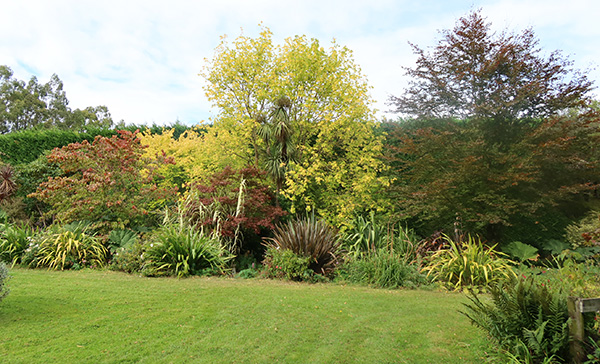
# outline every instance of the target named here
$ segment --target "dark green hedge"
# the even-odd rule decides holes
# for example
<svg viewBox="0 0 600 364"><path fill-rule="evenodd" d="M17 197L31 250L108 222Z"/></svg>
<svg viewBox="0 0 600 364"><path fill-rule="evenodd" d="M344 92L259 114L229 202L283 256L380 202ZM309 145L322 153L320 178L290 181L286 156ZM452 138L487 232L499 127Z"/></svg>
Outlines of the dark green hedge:
<svg viewBox="0 0 600 364"><path fill-rule="evenodd" d="M35 160L46 151L61 147L72 143L81 142L85 140L92 142L97 135L108 137L117 134L116 129L104 129L92 130L85 132L78 132L66 130L52 129L45 129L43 130L27 130L0 135L0 161L16 166L33 162ZM131 131L140 130L150 130L152 134L162 134L164 129L175 129L173 137L177 138L186 131L193 128L180 124L175 124L171 126L138 126L132 125L118 128Z"/></svg>
<svg viewBox="0 0 600 364"><path fill-rule="evenodd" d="M116 134L116 130L104 129L80 133L66 130L50 129L45 130L27 130L0 135L0 158L4 163L8 163L15 166L29 163L37 159L45 151L64 146L71 143L80 142L84 140L93 141L96 135L109 136Z"/></svg>

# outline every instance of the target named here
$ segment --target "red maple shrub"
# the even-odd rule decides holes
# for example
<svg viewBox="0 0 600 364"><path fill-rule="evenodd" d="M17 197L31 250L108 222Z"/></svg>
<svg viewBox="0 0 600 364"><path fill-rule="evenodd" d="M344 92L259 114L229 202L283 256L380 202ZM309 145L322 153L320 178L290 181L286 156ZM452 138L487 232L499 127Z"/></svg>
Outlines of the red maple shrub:
<svg viewBox="0 0 600 364"><path fill-rule="evenodd" d="M156 183L160 177L155 172L158 167L164 164L174 164L173 159L162 155L151 158L143 157L143 148L136 132L120 131L118 135L109 138L98 135L92 143L85 141L54 149L47 157L49 161L58 164L66 175L58 177L51 177L45 182L41 183L36 192L28 195L50 205L49 215L63 223L86 220L93 223L96 228L107 231L111 229L146 225L150 223L152 213L174 197L176 191L158 187Z"/></svg>
<svg viewBox="0 0 600 364"><path fill-rule="evenodd" d="M266 231L272 231L279 219L287 213L279 207L275 206L275 196L267 181L266 172L250 167L237 170L227 167L222 171L216 173L205 179L195 183L190 187L191 198L187 200L186 211L191 223L197 226L213 230L218 228L220 235L227 238L235 238L239 232L260 235Z"/></svg>

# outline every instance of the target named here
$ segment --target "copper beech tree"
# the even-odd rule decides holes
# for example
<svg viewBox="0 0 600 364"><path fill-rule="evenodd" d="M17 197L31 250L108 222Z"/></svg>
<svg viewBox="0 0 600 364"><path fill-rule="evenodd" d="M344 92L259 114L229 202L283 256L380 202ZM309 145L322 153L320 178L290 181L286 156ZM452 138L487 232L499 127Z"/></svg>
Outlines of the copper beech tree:
<svg viewBox="0 0 600 364"><path fill-rule="evenodd" d="M391 190L404 216L415 216L431 230L451 228L458 219L465 229L483 234L489 240L504 239L512 228L537 232L561 227L561 215L567 221L573 211L585 211L581 194L595 188L598 156L591 147L600 141L597 131L600 124L599 114L590 108L592 84L584 74L571 69L571 62L562 58L559 52L552 52L545 59L540 53L537 40L530 29L519 34L493 33L480 12L476 11L459 19L454 29L441 32L443 37L430 53L413 45L418 58L416 67L406 70L412 81L404 94L389 100L404 117L404 121L392 126L388 138L391 145L395 184ZM543 219L554 215L554 220Z"/></svg>
<svg viewBox="0 0 600 364"><path fill-rule="evenodd" d="M162 165L175 163L172 159L160 154L153 158L143 157L144 146L142 146L136 132L119 131L119 134L110 138L99 136L91 144L86 141L55 149L48 155L49 162L58 164L65 174L65 176L50 178L39 186L36 192L29 195L50 205L49 215L64 223L83 220L89 221L102 230L129 227L150 223L149 215L164 202L174 197L176 190L158 187L156 183L159 177L154 171Z"/></svg>

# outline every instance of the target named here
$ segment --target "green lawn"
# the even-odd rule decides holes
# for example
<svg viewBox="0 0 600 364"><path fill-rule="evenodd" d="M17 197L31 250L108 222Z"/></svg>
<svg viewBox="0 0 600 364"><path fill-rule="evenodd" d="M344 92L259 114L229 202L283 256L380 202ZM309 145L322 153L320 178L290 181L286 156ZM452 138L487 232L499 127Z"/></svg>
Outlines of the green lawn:
<svg viewBox="0 0 600 364"><path fill-rule="evenodd" d="M484 354L485 343L482 332L469 324L468 320L457 312L465 300L464 295L431 291L392 291L328 284L310 285L275 281L210 278L145 278L108 271L55 271L12 269L11 292L0 304L0 363L312 363L480 363Z"/></svg>

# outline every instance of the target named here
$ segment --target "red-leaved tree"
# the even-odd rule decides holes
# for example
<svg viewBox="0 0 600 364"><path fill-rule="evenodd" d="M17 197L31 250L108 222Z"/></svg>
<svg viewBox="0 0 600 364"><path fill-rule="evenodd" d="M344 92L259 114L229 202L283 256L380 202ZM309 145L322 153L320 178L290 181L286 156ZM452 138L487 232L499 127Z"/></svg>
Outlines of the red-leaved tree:
<svg viewBox="0 0 600 364"><path fill-rule="evenodd" d="M112 229L150 224L152 212L174 197L176 191L158 187L156 182L160 177L154 171L161 165L175 162L163 154L151 159L142 156L144 147L137 136L137 132L119 131L118 135L109 138L97 136L92 144L86 141L54 149L48 156L49 161L58 164L66 175L60 177L50 178L39 186L36 192L29 195L50 205L49 215L63 223L85 220L91 222L98 228L105 231Z"/></svg>
<svg viewBox="0 0 600 364"><path fill-rule="evenodd" d="M239 249L243 244L243 240L239 238L241 234L253 233L257 235L274 229L275 225L286 212L275 204L275 196L267 181L266 172L252 167L235 170L227 166L223 171L215 173L208 178L191 185L190 192L192 197L188 200L186 208L188 216L193 224L213 230L218 227L218 231L223 237L240 240L235 248Z"/></svg>

